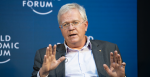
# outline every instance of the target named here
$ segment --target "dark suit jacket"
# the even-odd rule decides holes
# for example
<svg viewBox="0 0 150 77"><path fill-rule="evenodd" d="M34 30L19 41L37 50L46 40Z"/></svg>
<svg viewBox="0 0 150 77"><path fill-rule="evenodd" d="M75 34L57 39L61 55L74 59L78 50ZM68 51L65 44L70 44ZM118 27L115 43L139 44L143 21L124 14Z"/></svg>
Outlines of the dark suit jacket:
<svg viewBox="0 0 150 77"><path fill-rule="evenodd" d="M96 64L97 70L99 77L109 77L109 76L105 70L103 66L103 64L108 64L106 65L110 66L110 52L115 52L113 51L117 50L119 54L120 52L117 46L118 45L109 42L97 40L91 40L92 48L92 50L94 58ZM46 53L46 46L45 48L39 49L36 53L34 61L34 65L33 68L34 70L32 74L32 77L37 77L37 73L42 66L43 61L45 53ZM65 61L61 62L63 63L60 63L58 67L54 70L50 71L49 76L47 77L65 77ZM59 44L58 46L57 44L56 55L56 59L58 59L62 56L65 55L66 52L64 44Z"/></svg>

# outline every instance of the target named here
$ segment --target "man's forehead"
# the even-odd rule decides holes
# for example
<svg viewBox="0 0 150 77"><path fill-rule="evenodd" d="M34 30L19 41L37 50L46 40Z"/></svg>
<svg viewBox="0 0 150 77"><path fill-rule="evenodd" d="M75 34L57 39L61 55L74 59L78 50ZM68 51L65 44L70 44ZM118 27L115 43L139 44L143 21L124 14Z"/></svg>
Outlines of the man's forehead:
<svg viewBox="0 0 150 77"><path fill-rule="evenodd" d="M61 23L69 22L76 21L80 21L82 19L81 15L77 9L70 9L70 10L60 16L60 19Z"/></svg>

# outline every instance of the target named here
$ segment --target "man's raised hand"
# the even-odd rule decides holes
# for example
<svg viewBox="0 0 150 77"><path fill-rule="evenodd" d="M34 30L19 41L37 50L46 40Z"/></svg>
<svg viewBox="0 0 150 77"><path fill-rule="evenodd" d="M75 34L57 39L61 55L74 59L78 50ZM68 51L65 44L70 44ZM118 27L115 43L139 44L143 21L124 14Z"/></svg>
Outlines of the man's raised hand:
<svg viewBox="0 0 150 77"><path fill-rule="evenodd" d="M126 63L123 62L122 64L121 56L117 53L119 52L115 51L114 54L114 56L112 52L110 54L110 69L105 63L103 66L106 71L110 77L125 77L125 67Z"/></svg>
<svg viewBox="0 0 150 77"><path fill-rule="evenodd" d="M41 77L46 77L49 73L50 71L55 69L64 59L65 61L65 57L64 56L60 57L57 61L55 57L56 53L56 45L53 46L53 50L51 44L47 47L46 51L46 55L45 53L43 63L42 67L41 67L39 72L40 76Z"/></svg>

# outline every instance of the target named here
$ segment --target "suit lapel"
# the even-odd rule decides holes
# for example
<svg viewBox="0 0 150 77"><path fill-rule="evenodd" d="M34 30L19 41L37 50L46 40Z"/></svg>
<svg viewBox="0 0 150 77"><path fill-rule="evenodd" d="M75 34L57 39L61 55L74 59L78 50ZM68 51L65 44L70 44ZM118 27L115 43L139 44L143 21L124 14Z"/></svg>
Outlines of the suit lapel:
<svg viewBox="0 0 150 77"><path fill-rule="evenodd" d="M102 49L102 45L97 44L96 42L91 40L92 47L92 51L94 58L97 69L97 70L99 77L105 77L102 73L105 71L103 66L104 62L103 52Z"/></svg>
<svg viewBox="0 0 150 77"><path fill-rule="evenodd" d="M56 69L56 73L57 77L65 77L65 59L64 61L60 63ZM58 60L61 56L65 56L66 50L65 51L65 46L62 44L61 44L57 46L56 53L56 60Z"/></svg>

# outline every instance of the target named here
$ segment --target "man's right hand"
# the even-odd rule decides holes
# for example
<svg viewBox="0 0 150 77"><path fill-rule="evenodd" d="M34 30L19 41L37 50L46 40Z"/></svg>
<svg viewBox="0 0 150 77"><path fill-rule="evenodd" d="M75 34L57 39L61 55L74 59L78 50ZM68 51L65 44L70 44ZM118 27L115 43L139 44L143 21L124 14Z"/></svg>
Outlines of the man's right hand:
<svg viewBox="0 0 150 77"><path fill-rule="evenodd" d="M47 47L46 52L46 54L45 54L42 67L41 67L39 72L40 76L41 77L46 77L48 75L50 71L55 69L64 59L65 61L65 57L64 56L60 57L57 61L55 57L56 53L56 45L54 45L53 50L51 44Z"/></svg>

